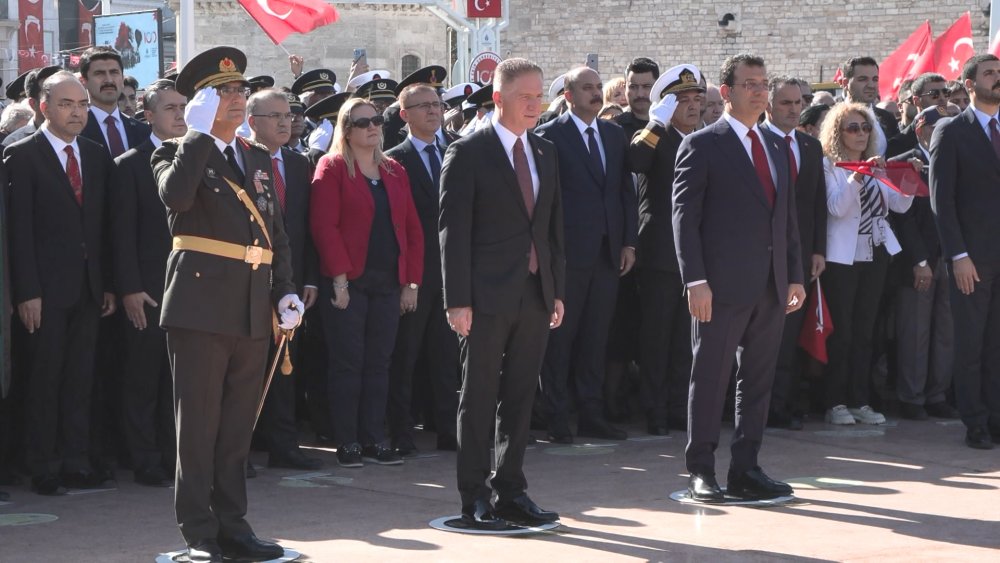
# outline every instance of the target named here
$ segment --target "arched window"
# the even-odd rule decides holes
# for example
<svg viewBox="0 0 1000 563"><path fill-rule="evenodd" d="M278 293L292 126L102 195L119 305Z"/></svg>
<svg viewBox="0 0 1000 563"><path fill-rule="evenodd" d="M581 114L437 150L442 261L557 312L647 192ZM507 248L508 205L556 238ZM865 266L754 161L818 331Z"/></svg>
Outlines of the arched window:
<svg viewBox="0 0 1000 563"><path fill-rule="evenodd" d="M420 56L409 54L402 57L401 66L401 79L407 76L422 67L421 64Z"/></svg>

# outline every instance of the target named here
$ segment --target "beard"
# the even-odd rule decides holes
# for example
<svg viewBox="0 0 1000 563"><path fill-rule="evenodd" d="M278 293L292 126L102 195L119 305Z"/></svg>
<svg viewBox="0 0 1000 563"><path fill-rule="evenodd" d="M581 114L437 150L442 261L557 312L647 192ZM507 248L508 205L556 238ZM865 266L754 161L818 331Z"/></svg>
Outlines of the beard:
<svg viewBox="0 0 1000 563"><path fill-rule="evenodd" d="M974 89L975 97L982 102L991 105L1000 104L1000 82L996 82L990 87L977 83Z"/></svg>

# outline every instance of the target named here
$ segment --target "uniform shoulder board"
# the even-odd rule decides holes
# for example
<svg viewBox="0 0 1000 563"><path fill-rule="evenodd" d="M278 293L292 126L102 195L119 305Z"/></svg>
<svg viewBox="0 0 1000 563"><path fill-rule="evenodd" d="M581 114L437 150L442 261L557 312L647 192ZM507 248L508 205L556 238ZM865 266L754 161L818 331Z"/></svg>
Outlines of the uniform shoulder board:
<svg viewBox="0 0 1000 563"><path fill-rule="evenodd" d="M244 137L239 137L246 147L251 148L255 148L263 151L268 154L270 154L269 149L265 145Z"/></svg>

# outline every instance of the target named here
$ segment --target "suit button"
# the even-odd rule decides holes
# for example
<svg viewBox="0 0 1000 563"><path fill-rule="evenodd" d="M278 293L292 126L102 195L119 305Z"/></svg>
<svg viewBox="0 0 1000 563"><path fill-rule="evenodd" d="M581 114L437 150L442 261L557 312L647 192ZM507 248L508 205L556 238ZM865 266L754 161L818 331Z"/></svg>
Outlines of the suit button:
<svg viewBox="0 0 1000 563"><path fill-rule="evenodd" d="M195 278L200 277L200 272L195 272Z"/></svg>
<svg viewBox="0 0 1000 563"><path fill-rule="evenodd" d="M220 189L218 188L214 188L214 192L219 193L220 191Z"/></svg>
<svg viewBox="0 0 1000 563"><path fill-rule="evenodd" d="M773 251L773 246L769 245L767 248L768 251L771 252Z"/></svg>

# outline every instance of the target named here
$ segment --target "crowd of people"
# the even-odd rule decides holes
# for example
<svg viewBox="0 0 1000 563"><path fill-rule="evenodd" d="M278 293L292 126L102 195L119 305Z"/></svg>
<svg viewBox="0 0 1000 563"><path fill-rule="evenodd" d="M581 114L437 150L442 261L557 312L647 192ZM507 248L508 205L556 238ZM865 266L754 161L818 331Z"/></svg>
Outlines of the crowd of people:
<svg viewBox="0 0 1000 563"><path fill-rule="evenodd" d="M272 553L223 517L246 509L245 490L212 493L233 504L198 513L211 484L254 476L245 454L252 433L231 429L264 401L252 440L273 467L313 470L324 464L298 447L303 428L334 447L339 466L398 465L417 452L416 430L435 432L439 450L456 450L464 514L474 526L495 529L502 521L558 519L527 499L521 461L531 439L570 445L576 437L625 440L624 423L639 422L653 436L686 430L690 494L701 501L720 500L712 458L724 416L736 421L729 492L761 497L792 492L764 474L756 461L764 425L798 431L809 418L835 425L886 424L886 413L913 420L962 418L969 447L988 450L1000 436L999 314L996 186L1000 180L1000 61L988 54L971 58L957 82L929 72L901 85L897 99L879 100L877 61L860 55L842 64L841 96L816 91L802 78L768 75L762 59L743 54L726 60L716 85L689 63L666 68L641 56L613 79L581 66L553 79L543 108L541 68L519 58L502 65L493 84L447 84L444 66L428 66L396 81L389 72L355 65L341 88L333 69L304 70L301 57L289 57L294 83L280 87L271 76L244 77L246 57L236 49L207 51L176 73L142 87L124 73L120 55L109 47L84 51L77 71L44 66L11 82L0 124L3 147L4 316L0 414L0 485L17 485L26 474L33 490L46 496L105 485L125 468L147 487L178 485L178 521L190 546L214 554L201 540L219 535L224 552ZM824 366L800 349L808 293L822 289L833 325ZM907 161L930 187L930 197L901 193L876 178L837 165L866 162L879 169L888 161ZM496 433L495 506L484 500ZM297 326L286 352L277 343ZM204 460L215 452L226 472Z"/></svg>

